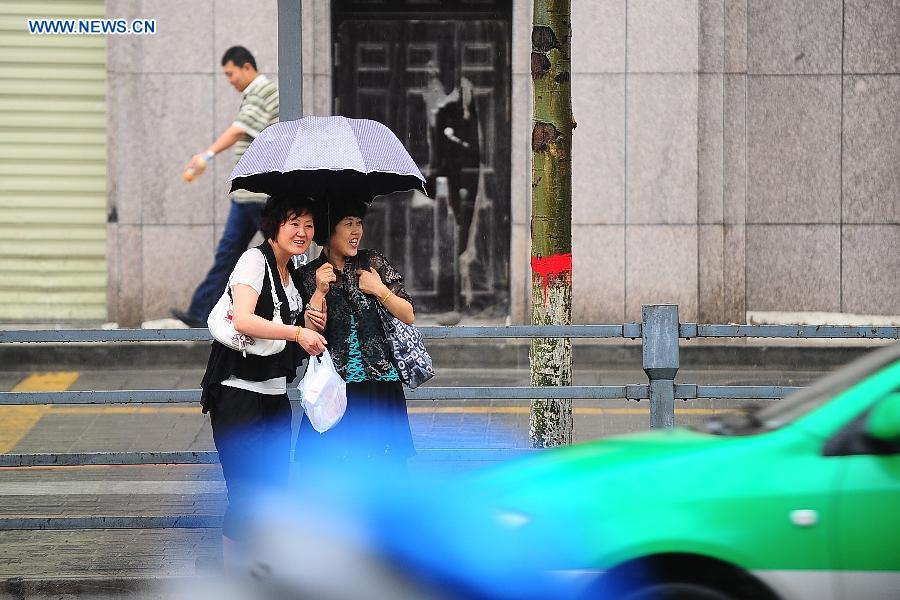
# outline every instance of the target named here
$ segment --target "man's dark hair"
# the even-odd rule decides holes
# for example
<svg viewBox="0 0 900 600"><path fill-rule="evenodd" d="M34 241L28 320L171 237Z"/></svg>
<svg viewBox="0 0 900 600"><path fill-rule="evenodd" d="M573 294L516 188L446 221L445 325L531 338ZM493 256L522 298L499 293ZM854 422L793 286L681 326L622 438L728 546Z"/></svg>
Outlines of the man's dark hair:
<svg viewBox="0 0 900 600"><path fill-rule="evenodd" d="M255 70L258 70L254 56L244 46L233 46L226 50L222 58L221 63L223 67L230 61L240 68L246 63L250 63Z"/></svg>
<svg viewBox="0 0 900 600"><path fill-rule="evenodd" d="M300 215L307 213L313 216L313 200L309 198L304 198L272 196L267 201L261 213L260 230L267 239L275 239L282 224L286 222L291 215Z"/></svg>

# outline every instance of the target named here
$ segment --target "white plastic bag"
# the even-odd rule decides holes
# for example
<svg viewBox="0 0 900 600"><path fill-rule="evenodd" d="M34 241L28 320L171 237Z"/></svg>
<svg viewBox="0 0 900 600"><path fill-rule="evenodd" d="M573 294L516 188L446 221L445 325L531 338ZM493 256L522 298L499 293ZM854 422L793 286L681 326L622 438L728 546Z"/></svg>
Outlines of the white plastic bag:
<svg viewBox="0 0 900 600"><path fill-rule="evenodd" d="M336 371L329 353L326 349L320 357L310 356L305 375L298 385L298 389L301 393L301 404L314 429L322 433L334 427L341 419L345 412L347 403L346 390L346 383Z"/></svg>

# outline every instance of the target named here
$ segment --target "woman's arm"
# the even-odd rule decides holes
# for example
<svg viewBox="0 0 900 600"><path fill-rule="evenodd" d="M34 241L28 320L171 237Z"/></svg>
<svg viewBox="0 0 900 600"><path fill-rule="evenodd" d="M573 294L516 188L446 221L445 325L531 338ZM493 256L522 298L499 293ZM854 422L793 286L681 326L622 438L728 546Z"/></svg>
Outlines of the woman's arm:
<svg viewBox="0 0 900 600"><path fill-rule="evenodd" d="M385 285L383 295L378 296L378 301L393 315L408 325L412 325L415 320L415 314L412 304L407 300L398 296Z"/></svg>
<svg viewBox="0 0 900 600"><path fill-rule="evenodd" d="M301 345L309 354L320 354L327 344L325 340L318 332L305 328L292 325L278 324L263 318L254 313L259 295L253 287L245 284L237 284L232 287L233 309L233 323L237 331L249 336L264 339L295 341Z"/></svg>
<svg viewBox="0 0 900 600"><path fill-rule="evenodd" d="M412 325L415 319L415 313L411 302L396 295L382 280L381 276L373 266L368 271L358 270L360 289L364 292L373 295L393 315L408 325Z"/></svg>
<svg viewBox="0 0 900 600"><path fill-rule="evenodd" d="M306 326L319 332L323 332L327 321L327 309L325 300L331 284L337 279L332 265L326 262L319 266L315 272L315 289L307 304L307 310L305 314L305 322Z"/></svg>

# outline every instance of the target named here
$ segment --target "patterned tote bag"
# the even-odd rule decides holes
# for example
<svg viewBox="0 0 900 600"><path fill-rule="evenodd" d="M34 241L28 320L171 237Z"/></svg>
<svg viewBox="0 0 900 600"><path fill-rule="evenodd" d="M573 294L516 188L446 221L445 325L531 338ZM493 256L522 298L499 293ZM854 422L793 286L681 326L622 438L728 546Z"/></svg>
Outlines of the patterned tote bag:
<svg viewBox="0 0 900 600"><path fill-rule="evenodd" d="M378 310L392 357L392 361L397 369L401 379L409 388L414 389L434 376L434 371L432 359L425 348L421 334L414 325L408 325L390 313L379 304Z"/></svg>

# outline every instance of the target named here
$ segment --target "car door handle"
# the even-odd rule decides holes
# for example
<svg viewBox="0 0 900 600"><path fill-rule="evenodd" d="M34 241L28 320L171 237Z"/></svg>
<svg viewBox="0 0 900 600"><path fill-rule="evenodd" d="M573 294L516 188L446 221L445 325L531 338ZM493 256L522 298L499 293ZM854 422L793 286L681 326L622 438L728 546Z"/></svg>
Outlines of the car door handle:
<svg viewBox="0 0 900 600"><path fill-rule="evenodd" d="M791 523L799 527L810 527L816 525L819 519L818 511L810 509L798 509L790 512L789 516Z"/></svg>

